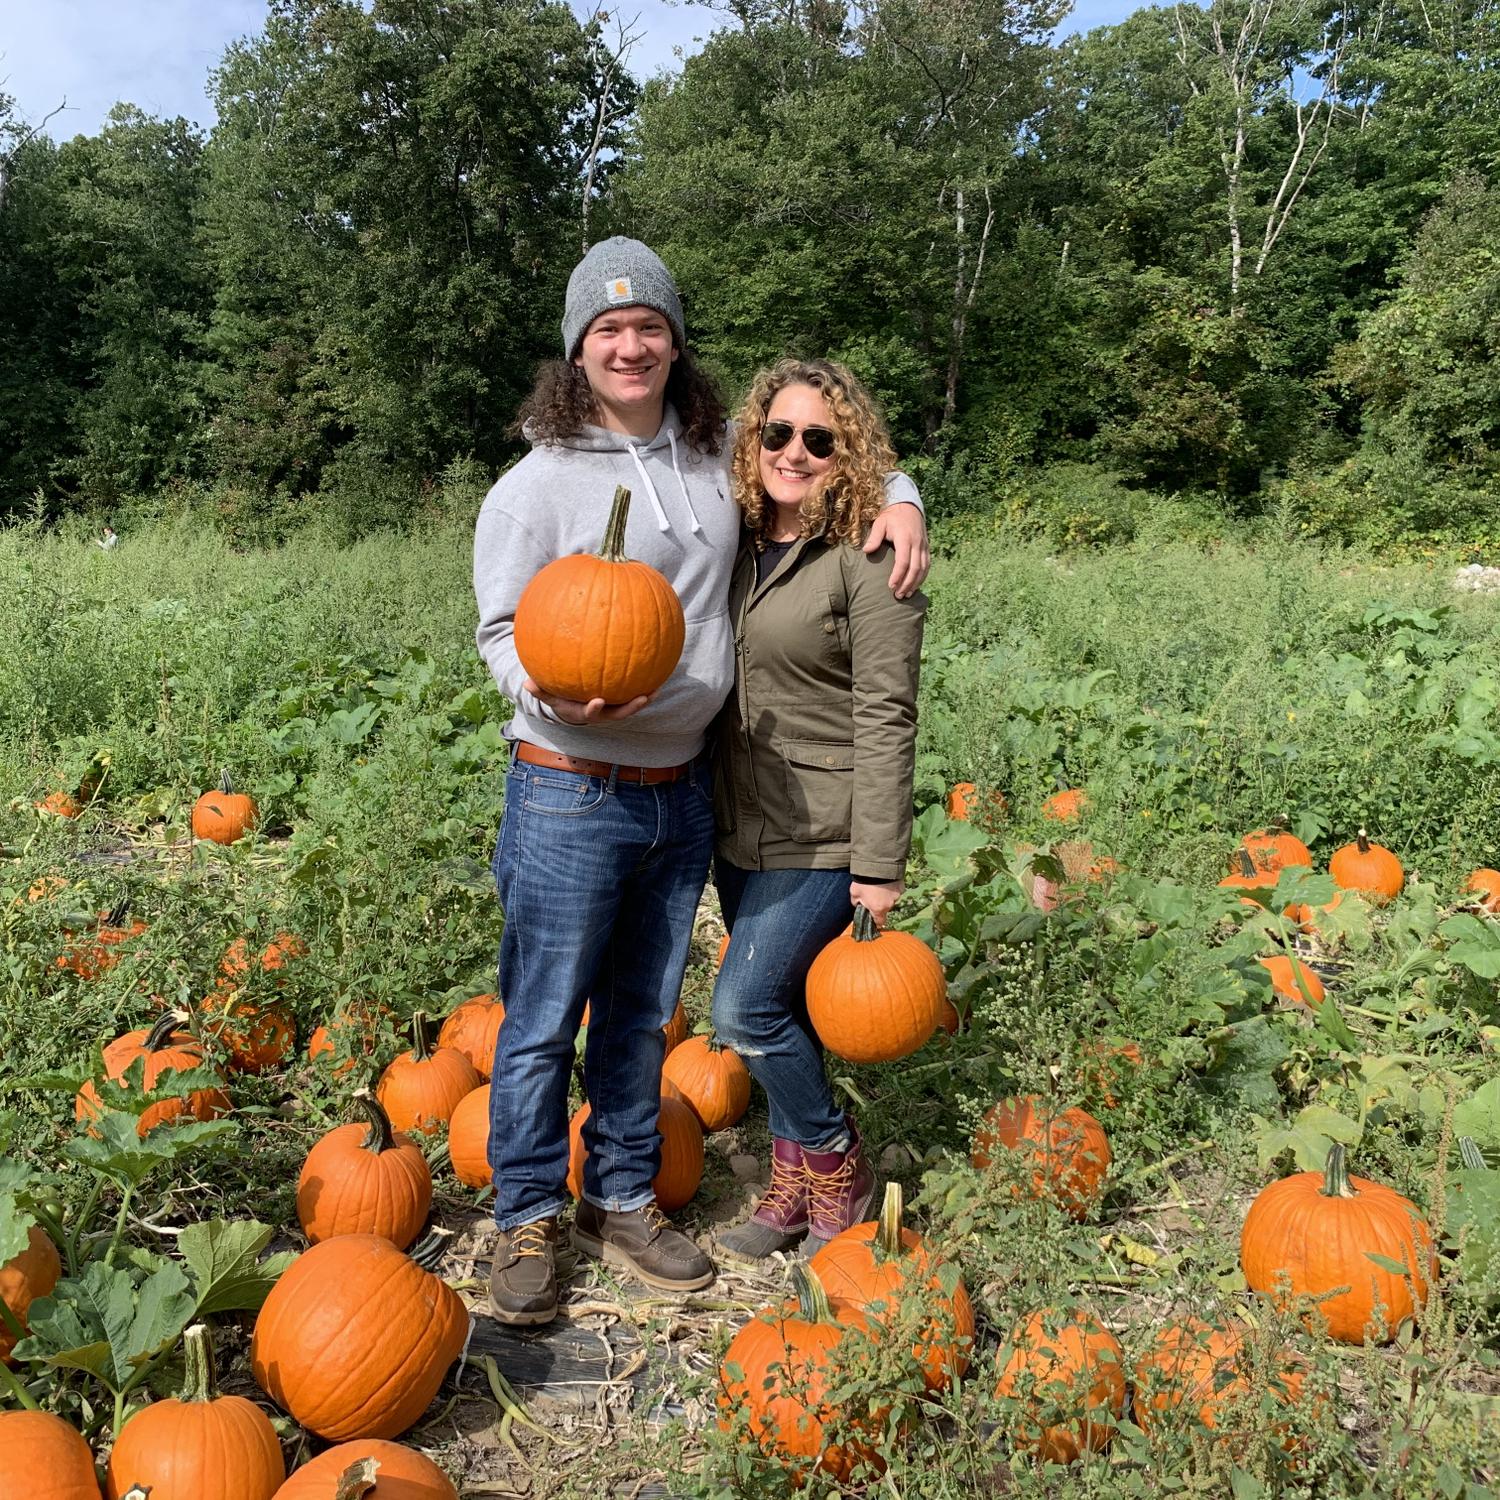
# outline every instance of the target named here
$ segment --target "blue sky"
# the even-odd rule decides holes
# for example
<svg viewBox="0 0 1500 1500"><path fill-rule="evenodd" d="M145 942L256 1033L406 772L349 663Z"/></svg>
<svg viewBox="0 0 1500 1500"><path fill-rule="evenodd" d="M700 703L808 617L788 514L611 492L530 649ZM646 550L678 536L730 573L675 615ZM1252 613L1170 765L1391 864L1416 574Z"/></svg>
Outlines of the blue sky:
<svg viewBox="0 0 1500 1500"><path fill-rule="evenodd" d="M205 92L209 72L230 42L259 31L267 11L265 0L0 0L0 90L16 99L21 115L34 124L66 98L67 109L47 126L54 139L96 132L114 102L125 99L156 115L182 115L207 127L214 116ZM633 58L636 73L648 75L674 67L722 17L701 7L660 0L623 0L620 15L639 15L644 36ZM1076 30L1119 20L1137 6L1127 0L1080 0L1063 30ZM594 7L575 3L574 9L586 14Z"/></svg>

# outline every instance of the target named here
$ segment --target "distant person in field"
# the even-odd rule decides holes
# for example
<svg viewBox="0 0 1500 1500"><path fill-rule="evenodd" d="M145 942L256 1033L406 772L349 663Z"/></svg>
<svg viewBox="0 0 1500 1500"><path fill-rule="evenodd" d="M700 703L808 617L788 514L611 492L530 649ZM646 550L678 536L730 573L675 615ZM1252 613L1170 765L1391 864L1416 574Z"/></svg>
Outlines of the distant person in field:
<svg viewBox="0 0 1500 1500"><path fill-rule="evenodd" d="M506 727L512 753L493 871L505 917L498 980L506 1011L496 1050L490 1134L499 1236L490 1278L490 1307L502 1322L536 1325L556 1316L555 1256L569 1159L568 1092L575 1038L586 1002L592 1006L583 1070L591 1111L585 1134L588 1156L572 1240L580 1252L626 1267L651 1286L675 1292L701 1288L715 1276L707 1254L666 1220L654 1201L663 1031L678 1001L714 837L706 732L733 683L734 645L728 614L729 583L742 521L731 492L726 408L688 349L679 292L662 260L638 241L618 237L595 244L571 274L562 321L563 360L544 369L520 415L532 451L493 486L477 520L474 567L479 649L516 714ZM622 705L542 696L519 664L513 640L514 609L528 580L557 556L598 550L616 484L633 490L625 550L663 573L684 606L687 639L677 669L655 696ZM892 589L909 594L926 574L926 532L914 486L895 475L886 508L871 527L869 547L893 546Z"/></svg>
<svg viewBox="0 0 1500 1500"><path fill-rule="evenodd" d="M803 1241L807 1254L872 1215L877 1185L855 1122L834 1100L805 1001L805 980L815 958L863 906L880 927L901 895L912 826L917 692L926 599L918 592L899 599L889 587L893 549L865 546L883 507L883 478L896 462L889 435L870 395L846 368L830 362L784 360L757 378L736 424L732 476L745 528L730 587L730 618L736 641L736 685L717 724L715 878L730 941L713 993L713 1025L720 1040L739 1053L768 1096L773 1143L769 1186L749 1219L718 1236L723 1250L755 1260Z"/></svg>

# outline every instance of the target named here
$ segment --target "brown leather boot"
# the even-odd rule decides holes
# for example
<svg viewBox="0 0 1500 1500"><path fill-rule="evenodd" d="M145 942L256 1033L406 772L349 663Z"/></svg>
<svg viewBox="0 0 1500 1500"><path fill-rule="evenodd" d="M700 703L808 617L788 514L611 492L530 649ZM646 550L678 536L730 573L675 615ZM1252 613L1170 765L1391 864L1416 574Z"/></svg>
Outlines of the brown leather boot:
<svg viewBox="0 0 1500 1500"><path fill-rule="evenodd" d="M609 1212L583 1199L578 1206L572 1233L573 1246L581 1253L633 1271L646 1285L672 1292L696 1290L710 1285L716 1274L710 1258L687 1236L674 1228L654 1202L629 1212Z"/></svg>
<svg viewBox="0 0 1500 1500"><path fill-rule="evenodd" d="M803 1253L810 1257L845 1229L869 1220L876 1197L876 1177L873 1169L863 1158L861 1137L854 1121L846 1116L851 1142L845 1151L814 1151L803 1147L804 1169L808 1186L810 1229L803 1245Z"/></svg>
<svg viewBox="0 0 1500 1500"><path fill-rule="evenodd" d="M556 1268L556 1248L560 1229L556 1216L517 1226L509 1231L502 1230L493 1256L489 1284L489 1305L497 1321L513 1325L536 1325L551 1321L556 1315L558 1303Z"/></svg>
<svg viewBox="0 0 1500 1500"><path fill-rule="evenodd" d="M808 1194L803 1165L803 1148L788 1139L773 1137L771 1180L756 1209L747 1220L720 1233L716 1240L726 1253L748 1260L760 1260L775 1252L788 1249L804 1236L808 1227Z"/></svg>

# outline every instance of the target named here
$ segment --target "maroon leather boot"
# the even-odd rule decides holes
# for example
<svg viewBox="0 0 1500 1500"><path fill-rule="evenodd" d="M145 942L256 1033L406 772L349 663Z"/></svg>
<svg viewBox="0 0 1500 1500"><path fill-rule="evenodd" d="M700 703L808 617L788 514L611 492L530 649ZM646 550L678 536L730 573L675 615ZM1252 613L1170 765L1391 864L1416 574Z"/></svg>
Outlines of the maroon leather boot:
<svg viewBox="0 0 1500 1500"><path fill-rule="evenodd" d="M808 1229L808 1194L803 1168L803 1148L789 1140L773 1137L771 1181L755 1210L746 1221L725 1231L717 1237L717 1242L725 1252L742 1259L759 1260L794 1245Z"/></svg>
<svg viewBox="0 0 1500 1500"><path fill-rule="evenodd" d="M844 1230L869 1220L876 1200L877 1183L874 1169L864 1160L860 1134L852 1118L846 1117L851 1142L845 1151L814 1151L804 1148L802 1153L808 1193L809 1231L803 1246L804 1255L810 1256Z"/></svg>

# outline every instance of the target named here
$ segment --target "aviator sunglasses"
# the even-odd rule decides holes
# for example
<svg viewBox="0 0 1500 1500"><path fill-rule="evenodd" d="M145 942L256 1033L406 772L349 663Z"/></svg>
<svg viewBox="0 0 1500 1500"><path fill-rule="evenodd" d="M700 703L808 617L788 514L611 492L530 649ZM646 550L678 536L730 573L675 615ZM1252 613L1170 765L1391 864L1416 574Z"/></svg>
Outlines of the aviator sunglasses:
<svg viewBox="0 0 1500 1500"><path fill-rule="evenodd" d="M821 426L807 426L800 429L803 445L809 455L820 460L829 458L835 450L836 436L832 430ZM798 431L791 423L781 420L765 422L761 430L760 438L761 446L766 450L773 453L779 452L787 446Z"/></svg>

